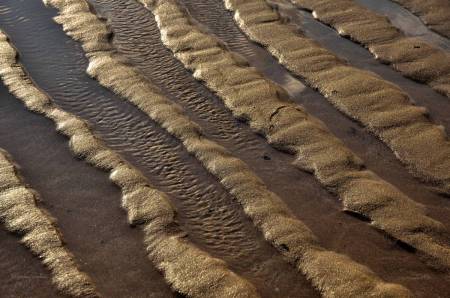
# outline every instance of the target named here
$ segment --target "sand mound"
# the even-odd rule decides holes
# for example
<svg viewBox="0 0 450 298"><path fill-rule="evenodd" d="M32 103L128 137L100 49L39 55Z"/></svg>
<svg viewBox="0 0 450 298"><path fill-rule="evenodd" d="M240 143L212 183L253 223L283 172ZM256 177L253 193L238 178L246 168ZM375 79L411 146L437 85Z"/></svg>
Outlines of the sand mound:
<svg viewBox="0 0 450 298"><path fill-rule="evenodd" d="M227 7L234 12L236 22L250 39L266 47L279 61L283 65L295 74L303 78L311 87L315 88L343 113L360 122L383 141L409 169L414 175L431 184L435 190L450 195L450 143L444 129L428 120L426 109L412 104L407 94L394 85L382 79L378 76L370 72L351 67L312 40L301 36L295 29L282 21L277 11L273 9L263 0L241 1L225 0ZM427 55L427 46L418 51L425 51L420 55ZM405 39L401 42L409 42L411 39ZM442 67L450 69L449 64ZM442 73L448 73L446 69ZM437 67L434 71L439 72Z"/></svg>
<svg viewBox="0 0 450 298"><path fill-rule="evenodd" d="M188 241L176 222L176 212L166 195L152 187L143 175L108 147L92 133L85 122L55 106L47 95L35 87L22 68L16 61L16 51L8 42L4 34L0 32L0 75L11 92L31 110L41 113L55 122L58 131L70 138L70 147L74 154L98 168L110 171L110 178L122 191L122 206L127 211L129 224L133 225L142 224L144 228L144 239L150 259L154 262L157 268L163 272L166 279L174 290L191 297L258 297L255 287L247 281L229 270L223 261L212 257ZM64 263L53 260L55 254L63 254L58 250L53 249L49 238L43 238L44 223L35 222L36 216L32 215L29 221L23 223L32 225L38 235L31 235L30 242L38 253L48 255L49 260L44 259L44 263L48 263L55 275L55 284L69 294L80 295L89 294L91 289L83 284L82 275L75 275L69 259L63 255ZM8 216L6 222L14 224L16 212L3 216ZM13 188L12 197L20 198L18 190ZM11 177L5 176L5 185L11 184ZM0 184L3 178L2 167L0 162ZM0 215L3 208L9 213L6 204L4 208L0 204ZM19 211L28 206L18 204ZM1 196L0 201L15 202L12 200L1 200ZM86 9L88 5L80 5Z"/></svg>
<svg viewBox="0 0 450 298"><path fill-rule="evenodd" d="M94 285L87 275L79 270L75 261L71 254L64 246L63 241L54 220L47 211L37 205L38 196L35 191L27 187L17 173L17 169L10 157L6 152L0 149L0 219L9 231L18 233L22 235L21 242L25 245L36 255L41 259L43 264L50 269L52 276L52 280L58 290L65 294L75 297L98 297Z"/></svg>
<svg viewBox="0 0 450 298"><path fill-rule="evenodd" d="M174 1L146 3L153 12L160 28L163 41L174 53L177 58L189 69L194 72L196 78L205 82L208 87L219 95L227 106L237 117L248 119L251 126L266 136L271 144L283 150L297 155L296 165L301 168L313 172L321 183L329 190L339 195L343 202L346 210L360 214L370 219L375 227L431 256L441 266L448 268L450 251L441 239L440 235L443 230L442 224L426 216L423 208L394 187L363 167L362 161L329 132L323 123L307 114L302 108L282 99L287 97L282 89L268 80L230 52L214 37L202 31ZM236 180L250 177L236 165ZM196 154L207 149L196 148L191 150ZM226 162L231 168L232 162L230 157ZM224 179L225 174L219 173L219 178ZM199 153L198 158L203 161L203 156Z"/></svg>
<svg viewBox="0 0 450 298"><path fill-rule="evenodd" d="M220 181L235 197L255 224L275 247L312 280L313 284L327 296L340 295L345 296L350 293L357 293L361 295L371 295L385 289L384 294L396 294L400 296L410 296L409 291L398 285L388 285L368 269L339 254L327 251L320 247L309 229L300 221L294 218L288 209L276 195L268 190L261 180L241 161L234 157L219 145L206 139L202 134L199 128L182 113L181 109L166 98L134 68L126 63L112 48L106 49L108 29L102 22L94 20L87 6L83 7L84 0L77 1L51 1L49 2L61 12L56 21L62 24L66 33L82 43L90 62L88 73L99 81L103 85L113 90L134 104L173 135L181 140L187 150L198 158L209 171L217 177ZM194 49L201 50L202 43L190 38L195 44ZM313 268L321 274L310 274L309 267ZM90 19L89 23L85 22L81 25L78 19ZM314 264L320 264L325 267L319 267ZM342 261L335 263L335 258ZM334 274L340 272L339 277ZM97 41L99 46L94 46ZM340 284L339 288L334 286Z"/></svg>

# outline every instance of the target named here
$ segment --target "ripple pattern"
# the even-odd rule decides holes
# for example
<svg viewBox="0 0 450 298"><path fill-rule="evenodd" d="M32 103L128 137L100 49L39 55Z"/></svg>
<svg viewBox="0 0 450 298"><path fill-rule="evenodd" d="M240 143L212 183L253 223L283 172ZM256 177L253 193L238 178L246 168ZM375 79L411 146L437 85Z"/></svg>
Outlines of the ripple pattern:
<svg viewBox="0 0 450 298"><path fill-rule="evenodd" d="M88 121L96 133L113 149L121 153L133 164L148 176L153 185L173 198L179 214L180 223L188 233L193 242L213 255L225 259L233 270L239 273L269 293L283 288L287 291L294 291L292 287L283 286L284 280L299 281L294 271L262 237L249 221L235 201L213 176L208 173L195 158L182 149L181 144L136 108L102 87L86 75L87 62L80 46L65 35L61 28L51 20L56 11L44 7L38 1L26 6L23 2L7 1L5 3L11 8L7 14L1 16L0 25L9 33L21 56L21 61L38 85L46 91L60 107ZM21 16L29 17L30 21L18 24L15 20ZM42 32L39 39L29 38L34 31Z"/></svg>

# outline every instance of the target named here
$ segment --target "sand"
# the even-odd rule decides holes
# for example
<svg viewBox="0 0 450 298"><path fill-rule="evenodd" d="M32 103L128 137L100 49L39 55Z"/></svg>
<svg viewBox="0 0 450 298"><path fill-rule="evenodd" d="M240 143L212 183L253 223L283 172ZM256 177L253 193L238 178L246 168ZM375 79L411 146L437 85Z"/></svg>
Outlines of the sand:
<svg viewBox="0 0 450 298"><path fill-rule="evenodd" d="M365 267L357 264L346 257L323 249L316 242L310 231L298 220L294 219L279 198L268 190L259 178L254 175L243 162L232 156L222 147L206 139L201 133L197 125L184 116L180 108L175 106L158 91L151 83L146 80L132 67L126 64L109 46L108 31L105 25L92 14L84 1L69 2L65 1L50 1L51 4L60 10L60 16L54 19L62 25L65 31L75 39L81 41L86 54L90 60L90 65L87 71L100 82L133 103L172 134L181 140L188 151L197 157L210 172L214 174L229 191L233 194L256 225L263 233L267 240L271 242L288 258L313 278L313 283L323 291L326 296L338 290L343 295L353 293L394 293L410 295L406 289L397 285L386 284ZM333 272L346 263L346 272L338 279L333 278ZM350 282L356 278L361 282L356 286L350 286ZM320 271L324 276L317 276L315 271ZM326 270L323 266L330 266Z"/></svg>
<svg viewBox="0 0 450 298"><path fill-rule="evenodd" d="M381 296L378 290L394 285L393 293L423 297L448 297L448 270L438 256L442 251L427 252L417 247L402 220L383 222L390 227L401 225L401 230L387 232L375 218L382 220L408 215L406 211L391 202L400 212L373 214L370 202L385 195L401 203L405 198L412 218L421 217L418 223L409 218L407 224L419 226L412 234L432 237L432 242L444 248L449 246L450 208L445 197L411 175L390 149L365 127L338 110L319 92L311 88L302 78L291 73L264 47L251 41L241 30L222 0L193 0L150 3L169 4L170 12L160 9L160 19L136 0L88 0L90 12L106 26L108 52L132 70L145 82L137 88L128 84L148 104L139 106L131 99L140 97L115 87L124 76L116 76L115 65L106 61L90 67L92 78L85 72L90 62L79 39L72 40L52 18L60 12L39 2L6 0L0 4L0 25L17 49L16 64L25 69L33 84L57 107L80 120L88 128L93 138L77 137L71 143L54 129L54 120L32 112L0 82L0 146L8 151L21 166L21 175L44 199L37 204L51 213L79 270L88 274L99 295L106 297L129 297L232 296L233 289L226 290L226 281L207 274L218 270L209 261L187 254L195 265L178 258L177 241L155 244L162 224L156 223L149 243L145 225L162 209L144 198L163 195L176 215L166 230L169 235L180 236L185 242L221 263L220 267L234 274L262 297ZM449 128L448 109L450 102L427 85L408 79L389 65L383 65L366 50L287 1L266 1L278 9L281 17L302 29L305 35L356 68L370 70L404 90L413 101L429 108L429 120ZM19 242L20 235L0 230L2 297L60 297L51 280L51 272ZM372 174L363 177L381 184L368 189L358 175L347 177L345 182L355 195L349 209L342 201L341 173L334 173L334 153L343 151L355 157L355 163L337 165L339 169ZM432 37L443 38L425 27L420 20L397 4L380 1L381 10L396 7L388 17L398 26L397 17L415 21L408 27L420 27L415 34L403 26L398 27L407 35L421 35L424 31ZM136 171L118 167L113 177L107 161L110 157L106 151L90 164L79 160L93 155L99 142ZM199 132L190 137L173 127L179 118L162 126L170 114L178 118L178 113ZM176 109L151 115L153 93L157 93ZM305 156L295 150L313 140L330 140L329 148L311 147ZM164 28L173 33L182 32L184 25L192 32L199 30L193 39L164 36ZM285 144L285 134L271 142L270 134L290 126L293 143ZM303 117L288 117L278 126L278 117L287 112ZM122 190L142 184L149 187L121 194ZM170 21L180 24L188 16L188 23L171 31ZM265 102L276 102L276 109L264 111ZM437 225L423 227L422 215ZM96 32L79 30L82 36L98 36ZM361 270L369 279L350 281L354 275L360 278ZM205 49L195 50L211 39L215 41ZM292 124L311 123L304 131ZM289 238L299 232L311 238ZM394 237L392 233L402 234L409 243ZM191 275L195 267L204 280ZM306 254L311 246L320 253ZM377 193L375 187L394 191ZM239 86L242 81L259 83ZM253 127L252 119L258 120L258 128ZM162 117L159 122L152 120L155 115ZM106 80L108 70L114 80ZM207 51L217 46L220 51ZM213 74L211 67L221 71Z"/></svg>
<svg viewBox="0 0 450 298"><path fill-rule="evenodd" d="M70 252L64 246L60 233L57 228L54 220L47 211L38 206L38 201L41 200L36 192L32 189L26 186L22 179L17 174L17 168L9 155L6 151L0 150L0 219L9 231L18 233L22 235L21 242L40 258L43 264L51 271L52 277L52 281L58 290L73 297L99 297L91 280L84 272L80 271ZM0 38L5 38L3 37L0 32Z"/></svg>
<svg viewBox="0 0 450 298"><path fill-rule="evenodd" d="M225 104L238 117L249 120L251 127L266 136L273 145L283 150L297 154L297 166L315 173L320 182L331 191L337 193L343 201L345 209L361 215L371 220L374 226L432 256L442 266L449 267L449 250L439 235L444 231L442 225L426 216L421 206L410 199L392 186L364 168L359 158L330 134L323 123L307 114L303 109L282 98L285 94L283 90L266 79L253 69L246 66L245 61L239 60L222 46L218 40L204 32L191 21L185 12L177 6L176 2L164 3L147 4L155 15L162 34L163 42L174 52L176 57L188 68L193 71L196 78L203 81L224 100ZM420 225L428 234L413 232Z"/></svg>
<svg viewBox="0 0 450 298"><path fill-rule="evenodd" d="M415 0L392 0L398 3L405 7L420 17L423 22L433 30L442 35L450 39L450 3L446 0L429 0L425 1Z"/></svg>
<svg viewBox="0 0 450 298"><path fill-rule="evenodd" d="M51 99L34 85L22 68L16 61L16 51L8 42L6 35L1 33L1 70L0 75L12 94L24 102L28 109L41 114L55 122L58 131L70 138L70 147L74 154L96 167L110 172L110 178L122 191L122 206L127 212L130 225L142 225L145 233L144 241L150 258L163 273L168 283L179 293L194 297L212 297L223 296L246 297L259 297L254 286L228 269L223 261L212 257L189 242L176 223L176 212L166 195L152 187L144 176L115 152L110 149L97 137L92 133L84 121L54 105ZM96 296L94 289L87 284L85 276L71 272L75 270L69 259L56 248L52 251L44 246L43 253L39 252L40 247L36 244L37 255L50 254L49 260L43 259L55 273L54 283L64 293L77 297ZM14 188L9 196L21 198L23 189L16 189L9 185L9 180L4 179L5 187ZM5 213L7 224L14 221L13 214ZM45 224L38 224L35 229L43 229ZM24 203L18 202L15 206L19 207ZM11 229L19 230L13 224ZM51 243L56 241L43 238ZM36 220L34 215L30 220Z"/></svg>
<svg viewBox="0 0 450 298"><path fill-rule="evenodd" d="M427 182L439 192L448 194L450 190L450 160L446 157L450 156L450 145L444 128L435 124L428 119L426 109L412 104L407 94L396 86L382 79L373 73L351 67L312 40L304 37L282 21L279 14L263 1L255 0L250 2L226 1L227 7L235 13L235 19L243 31L254 41L264 46L287 68L293 73L301 77L311 86L315 88L343 113L360 122L383 141L409 169L415 176Z"/></svg>
<svg viewBox="0 0 450 298"><path fill-rule="evenodd" d="M382 62L390 65L405 76L429 85L435 90L449 97L450 93L450 54L444 50L437 48L418 38L407 37L389 22L387 18L377 14L351 0L325 1L291 0L297 7L311 11L318 20L332 27L343 37L347 37L364 46L378 59Z"/></svg>

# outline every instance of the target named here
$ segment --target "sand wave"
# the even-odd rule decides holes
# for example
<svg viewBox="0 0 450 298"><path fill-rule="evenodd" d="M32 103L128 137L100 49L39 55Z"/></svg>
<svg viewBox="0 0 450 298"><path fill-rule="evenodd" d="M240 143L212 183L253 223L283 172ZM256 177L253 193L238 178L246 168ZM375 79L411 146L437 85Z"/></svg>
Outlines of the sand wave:
<svg viewBox="0 0 450 298"><path fill-rule="evenodd" d="M28 109L37 112L54 121L59 132L69 137L71 150L77 155L96 167L110 171L110 179L122 189L122 207L127 211L129 224L134 225L143 225L144 233L144 239L149 256L158 268L163 272L168 283L178 292L193 297L215 297L219 296L252 297L258 297L256 290L250 283L229 270L223 261L212 257L186 240L185 234L178 226L176 222L176 212L169 199L165 194L153 188L142 174L109 148L97 137L93 134L84 121L54 105L51 99L34 85L22 68L16 61L17 52L8 42L6 36L2 34L1 52L2 64L0 75L10 91L26 105ZM58 272L56 286L61 287L59 283L76 283L78 279ZM82 292L64 288L67 292L82 296L88 293L89 288ZM71 266L62 265L63 270L71 270ZM43 228L37 225L37 229Z"/></svg>
<svg viewBox="0 0 450 298"><path fill-rule="evenodd" d="M425 1L417 0L391 0L398 3L405 7L420 17L423 22L433 30L442 35L450 39L450 3L446 0L429 0Z"/></svg>
<svg viewBox="0 0 450 298"><path fill-rule="evenodd" d="M384 231L393 237L405 242L433 258L442 266L449 268L450 250L440 236L443 231L442 224L426 216L423 207L413 201L394 187L363 167L362 161L329 132L323 123L307 114L303 109L282 98L285 94L283 90L246 65L245 61L238 60L212 36L204 32L192 22L187 14L173 1L157 2L143 1L154 14L161 31L163 41L174 53L177 58L189 69L193 71L196 78L203 81L224 100L226 106L232 110L235 116L248 119L252 127L266 136L271 144L283 150L297 154L296 166L314 172L319 181L329 190L338 194L343 201L345 210L360 214L372 220L372 225Z"/></svg>
<svg viewBox="0 0 450 298"><path fill-rule="evenodd" d="M73 297L100 297L97 293L94 285L87 274L79 270L78 266L72 255L64 245L54 220L47 211L37 205L38 197L36 192L27 186L17 174L18 170L11 158L6 152L0 149L0 219L4 222L5 226L9 231L18 233L22 235L21 242L28 247L31 251L42 259L42 263L50 269L52 276L52 281L58 290ZM0 39L4 38L0 32Z"/></svg>
<svg viewBox="0 0 450 298"><path fill-rule="evenodd" d="M345 114L363 124L382 140L410 170L417 177L427 182L438 192L450 194L450 143L443 127L436 125L429 120L425 108L413 105L406 93L394 85L369 72L351 67L339 59L333 54L310 39L303 37L281 19L280 15L263 0L254 0L245 2L239 1L225 0L227 8L233 11L236 21L243 31L254 41L264 46L287 68L293 73L302 77L312 86L316 88L334 105Z"/></svg>

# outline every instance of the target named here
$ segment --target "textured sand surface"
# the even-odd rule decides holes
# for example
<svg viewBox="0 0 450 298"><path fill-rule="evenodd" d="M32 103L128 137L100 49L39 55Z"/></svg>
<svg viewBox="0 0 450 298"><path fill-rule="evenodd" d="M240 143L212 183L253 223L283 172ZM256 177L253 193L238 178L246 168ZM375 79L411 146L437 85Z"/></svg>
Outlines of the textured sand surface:
<svg viewBox="0 0 450 298"><path fill-rule="evenodd" d="M297 7L311 11L315 18L326 24L331 26L342 36L347 37L363 45L371 51L375 57L385 63L390 64L404 75L420 82L428 84L435 90L449 97L450 93L450 53L432 46L418 38L407 37L395 27L383 16L376 14L351 0L326 1L292 0Z"/></svg>
<svg viewBox="0 0 450 298"><path fill-rule="evenodd" d="M367 10L355 9L348 0L337 0L348 9L339 10L331 1L300 1L316 7L330 24L289 0L246 1L202 0L53 0L47 1L3 0L0 4L0 29L5 35L0 74L7 74L0 83L0 145L20 166L20 175L43 199L35 205L49 213L79 271L88 276L99 297L416 297L449 297L450 200L441 180L426 179L401 159L368 123L378 120L376 128L395 131L399 143L410 141L399 127L427 123L434 127L450 129L449 98L396 68L388 61L379 59L348 34L338 34L331 21L373 44L384 45L412 37L423 40L443 53L450 44L402 6L389 0L354 0ZM21 233L10 233L4 225L0 233L0 292L2 297L66 297L52 282L52 272L20 242ZM287 57L274 55L271 46L257 41L242 24L250 19L256 22L248 27L282 49ZM423 64L435 79L441 76L446 63L434 65ZM405 106L418 110L418 118L398 119ZM444 176L448 159L445 155L428 161L442 163ZM368 31L371 26L397 30L391 39L389 30ZM286 67L288 58L303 75ZM366 123L354 116L355 111L371 120ZM430 154L447 150L441 143ZM416 135L435 141L419 130ZM338 102L347 104L350 112L342 109ZM361 14L370 21L360 21Z"/></svg>
<svg viewBox="0 0 450 298"><path fill-rule="evenodd" d="M132 102L176 137L182 140L187 150L196 156L221 182L236 198L253 221L262 231L266 239L272 242L293 263L303 271L326 296L331 296L335 291L342 295L367 294L395 293L408 296L409 292L401 286L385 283L366 268L355 263L347 257L325 250L318 245L313 235L304 224L293 218L289 211L275 194L268 191L262 181L251 172L244 163L230 155L225 149L203 137L197 126L183 115L181 110L167 100L148 82L136 70L122 62L112 50L108 48L108 31L104 24L95 19L84 1L69 3L65 1L51 1L51 4L58 8L62 14L54 19L63 25L64 30L72 37L82 42L85 51L91 62L87 71L101 83ZM82 27L76 20L87 18L92 22L85 22ZM341 271L341 276L337 279L332 277L337 270ZM98 32L94 38L86 34L86 32ZM350 283L356 278L360 281L356 286ZM110 69L114 69L114 75L110 76ZM256 202L253 197L259 197Z"/></svg>
<svg viewBox="0 0 450 298"><path fill-rule="evenodd" d="M60 26L51 19L58 13L55 9L45 7L41 1L24 6L8 0L8 6L19 9L11 11L1 22L20 54L21 62L39 86L48 93L58 106L88 122L93 132L146 176L153 186L169 195L178 212L177 220L186 232L186 238L211 255L226 261L230 269L250 281L267 297L276 296L293 296L295 292L308 297L319 296L307 280L301 275L267 242L244 213L240 205L197 159L186 151L182 144L137 108L106 89L86 74L88 63L80 44L66 35ZM13 96L6 96L13 111L2 113L5 117L0 133L9 137L2 139L2 146L21 158L20 163L27 166L30 180L35 185L40 184L39 191L49 198L58 210L71 209L75 216L67 216L62 211L56 216L66 223L65 235L71 235L71 251L77 251L75 246L91 248L95 253L84 250L79 254L86 261L88 272L97 278L96 282L104 296L147 296L166 297L171 296L162 276L148 259L142 246L143 231L139 229L130 229L120 205L120 191L109 181L104 173L74 159L68 150L61 156L67 145L65 138L55 133L51 122L42 117L42 122L48 123L48 132L43 137L38 134L33 138L40 141L26 147L26 133L33 135L32 122L38 122L40 116L20 110L20 104ZM42 152L47 150L55 154L55 161L41 162ZM40 28L42 44L26 32L33 32L34 28ZM385 247L390 243L373 233L371 234ZM49 174L45 180L40 179L38 167L42 167L42 171ZM330 210L327 214L339 215L339 210ZM66 173L57 163L68 165ZM27 125L23 126L17 118L23 118ZM58 200L58 191L63 195L64 201ZM52 132L58 144L52 145ZM385 262L397 261L393 255ZM76 218L81 218L84 222L79 224ZM116 259L115 263L108 263L109 259ZM79 231L83 231L83 237L78 236ZM408 258L407 253L397 252ZM33 149L40 154L32 155ZM49 184L55 186L52 191ZM16 117L8 116L18 113ZM7 126L13 129L10 133ZM84 233L86 228L90 233Z"/></svg>
<svg viewBox="0 0 450 298"><path fill-rule="evenodd" d="M450 38L450 2L446 0L429 0L425 1L415 0L392 0L407 8L420 17L426 25L428 25L431 29L448 38Z"/></svg>
<svg viewBox="0 0 450 298"><path fill-rule="evenodd" d="M440 264L449 267L449 248L438 238L443 229L440 224L427 217L421 207L390 185L363 168L360 160L351 152L330 135L324 125L304 112L301 108L281 99L282 90L239 60L231 53L226 51L214 37L200 31L174 2L154 3L154 6L147 3L154 13L161 30L163 41L188 68L192 70L197 78L205 81L210 88L217 92L236 116L248 119L252 127L266 135L271 143L282 149L297 154L297 160L301 167L313 171L321 182L331 191L336 192L342 198L345 208L368 218L378 227L394 237L403 241L438 259ZM423 227L429 234L413 232L419 226Z"/></svg>
<svg viewBox="0 0 450 298"><path fill-rule="evenodd" d="M235 12L235 18L241 28L253 40L265 46L287 68L304 79L312 86L317 89L334 105L345 114L360 122L381 139L393 150L396 155L416 176L430 183L439 191L448 194L450 190L450 162L447 158L450 154L450 144L445 130L441 127L432 123L427 117L427 112L424 108L413 105L406 94L396 86L383 80L375 74L351 67L327 50L321 47L313 41L295 32L294 28L284 24L279 14L264 1L260 0L255 0L250 2L232 1L226 1L227 7Z"/></svg>
<svg viewBox="0 0 450 298"><path fill-rule="evenodd" d="M4 151L0 149L0 218L9 231L18 233L22 235L22 243L28 247L32 252L41 258L43 264L50 269L52 276L52 280L56 287L62 292L74 297L98 297L94 286L87 275L79 270L73 258L70 253L64 246L60 234L55 225L54 221L46 211L38 206L38 196L33 189L27 187L18 175L16 167L8 154ZM5 35L0 35L0 38L4 39Z"/></svg>
<svg viewBox="0 0 450 298"><path fill-rule="evenodd" d="M131 225L143 224L145 233L145 241L150 258L164 274L168 282L178 292L194 297L214 297L218 296L249 297L258 297L256 290L251 284L227 269L225 263L208 255L183 239L185 234L177 228L175 220L175 211L166 195L151 187L145 177L113 151L108 148L93 134L82 120L56 107L48 97L35 86L16 62L16 51L9 44L5 35L1 32L1 70L0 75L12 94L17 96L30 110L40 113L54 121L59 132L69 137L71 150L78 156L97 167L111 172L110 179L122 189L122 207L128 212L128 220ZM13 176L15 169L8 165L4 156L4 179L1 179L4 198L3 202L9 202L1 210L6 223L11 230L29 232L24 241L38 255L47 256L44 260L55 274L54 282L61 291L72 296L96 296L94 289L88 282L87 277L78 272L71 259L61 247L61 240L57 237L57 232L52 230L50 220L40 219L38 210L28 218L22 219L20 211L31 207L26 204L32 204L34 198L32 192L22 187L15 187L19 182L17 177ZM24 224L15 224L22 220ZM46 247L45 242L52 244Z"/></svg>

